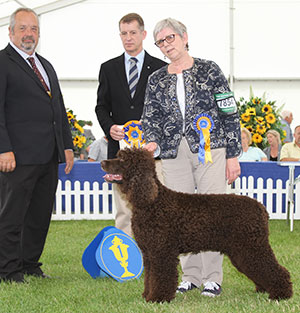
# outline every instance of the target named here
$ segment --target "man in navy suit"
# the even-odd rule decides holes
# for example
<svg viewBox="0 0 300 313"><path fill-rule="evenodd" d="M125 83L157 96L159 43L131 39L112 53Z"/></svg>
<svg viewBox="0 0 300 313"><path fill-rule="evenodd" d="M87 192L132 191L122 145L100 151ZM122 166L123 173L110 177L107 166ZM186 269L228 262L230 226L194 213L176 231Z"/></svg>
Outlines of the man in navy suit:
<svg viewBox="0 0 300 313"><path fill-rule="evenodd" d="M47 277L41 269L39 259L42 253L48 230L53 207L58 178L58 162L66 162L65 172L69 174L73 165L73 143L61 92L56 74L51 64L35 52L40 33L38 17L35 12L30 9L20 8L11 15L9 29L10 42L5 49L0 51L0 219L0 281L24 282L24 274L40 277Z"/></svg>
<svg viewBox="0 0 300 313"><path fill-rule="evenodd" d="M97 117L102 128L108 140L108 158L114 158L119 149L119 141L124 138L124 132L121 126L131 120L140 120L143 111L145 90L149 75L166 64L165 62L157 58L150 56L143 48L143 41L146 37L146 33L143 19L137 13L130 13L121 18L119 22L120 35L125 53L102 64L100 68L98 94L96 110ZM127 234L132 235L131 228L131 212L126 201L125 202L117 188L113 184L114 197L117 209L115 221L116 227L122 230ZM135 92L132 98L129 87L129 80L130 58L134 56L137 60L138 76L138 81Z"/></svg>

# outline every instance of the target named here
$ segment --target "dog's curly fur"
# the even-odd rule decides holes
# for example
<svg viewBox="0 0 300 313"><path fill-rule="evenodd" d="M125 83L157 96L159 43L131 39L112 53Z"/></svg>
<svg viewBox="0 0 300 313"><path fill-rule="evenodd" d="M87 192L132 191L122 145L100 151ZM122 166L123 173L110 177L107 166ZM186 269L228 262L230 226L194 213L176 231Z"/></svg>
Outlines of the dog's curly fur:
<svg viewBox="0 0 300 313"><path fill-rule="evenodd" d="M244 196L239 196L232 194L213 195L189 194L172 191L161 184L156 175L154 159L150 153L142 149L127 149L119 151L117 159L102 161L102 168L110 174L122 174L122 183L118 186L132 205L132 227L135 238L143 254L145 272L143 297L148 301L156 302L171 301L175 296L178 280L177 268L179 255L183 253L198 253L202 251L218 251L228 256L235 267L255 283L257 292L268 292L270 299L286 299L292 297L293 292L289 272L281 265L277 261L268 240L268 214L264 206L254 199Z"/></svg>

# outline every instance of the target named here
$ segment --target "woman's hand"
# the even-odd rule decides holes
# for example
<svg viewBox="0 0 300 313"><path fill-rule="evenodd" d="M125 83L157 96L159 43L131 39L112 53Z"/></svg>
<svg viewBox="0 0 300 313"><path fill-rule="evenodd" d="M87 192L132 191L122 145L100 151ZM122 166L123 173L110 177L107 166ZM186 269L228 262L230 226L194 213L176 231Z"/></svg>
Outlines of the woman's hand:
<svg viewBox="0 0 300 313"><path fill-rule="evenodd" d="M150 142L143 146L144 149L150 152L154 153L156 150L158 146L157 143L153 142Z"/></svg>
<svg viewBox="0 0 300 313"><path fill-rule="evenodd" d="M227 159L226 164L226 177L228 181L228 184L230 184L234 182L240 175L241 171L239 162L237 157L233 158Z"/></svg>

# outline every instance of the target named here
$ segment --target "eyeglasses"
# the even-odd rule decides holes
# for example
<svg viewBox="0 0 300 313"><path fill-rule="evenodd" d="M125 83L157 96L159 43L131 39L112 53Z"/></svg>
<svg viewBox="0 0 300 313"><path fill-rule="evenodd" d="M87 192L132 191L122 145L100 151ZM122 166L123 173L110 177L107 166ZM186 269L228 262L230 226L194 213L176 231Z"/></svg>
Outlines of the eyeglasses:
<svg viewBox="0 0 300 313"><path fill-rule="evenodd" d="M165 40L167 43L171 43L174 42L176 34L171 34L167 36L163 39L157 40L154 44L158 47L160 48L163 47L164 43Z"/></svg>

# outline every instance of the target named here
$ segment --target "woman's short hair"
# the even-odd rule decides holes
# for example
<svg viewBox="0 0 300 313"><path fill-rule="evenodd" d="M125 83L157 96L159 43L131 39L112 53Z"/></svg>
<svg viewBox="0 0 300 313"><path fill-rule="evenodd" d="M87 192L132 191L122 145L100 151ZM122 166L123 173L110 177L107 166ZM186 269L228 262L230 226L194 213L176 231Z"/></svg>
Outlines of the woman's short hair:
<svg viewBox="0 0 300 313"><path fill-rule="evenodd" d="M185 25L179 21L172 18L167 18L158 22L155 27L153 32L154 40L156 40L156 37L159 32L166 28L171 28L176 33L181 36L182 38L184 33L187 33L187 29Z"/></svg>
<svg viewBox="0 0 300 313"><path fill-rule="evenodd" d="M268 130L266 133L266 136L269 134L273 135L277 140L278 144L282 143L281 142L280 135L278 131L274 130L270 129L272 130Z"/></svg>
<svg viewBox="0 0 300 313"><path fill-rule="evenodd" d="M241 131L243 133L247 136L248 141L248 145L251 145L252 141L252 136L250 131L246 128L242 128Z"/></svg>

